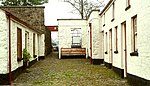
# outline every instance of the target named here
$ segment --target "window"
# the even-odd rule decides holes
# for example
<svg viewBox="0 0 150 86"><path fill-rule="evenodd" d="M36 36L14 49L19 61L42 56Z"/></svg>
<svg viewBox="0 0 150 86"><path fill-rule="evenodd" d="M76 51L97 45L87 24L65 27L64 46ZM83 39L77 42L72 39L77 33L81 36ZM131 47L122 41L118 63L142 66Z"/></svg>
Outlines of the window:
<svg viewBox="0 0 150 86"><path fill-rule="evenodd" d="M37 52L38 56L40 54L40 50L39 52L41 46L39 45L41 45L40 42L40 34L37 34L37 43L38 47L37 45L38 53Z"/></svg>
<svg viewBox="0 0 150 86"><path fill-rule="evenodd" d="M137 17L136 16L132 18L132 22L133 28L132 27L133 32L132 30L133 34L133 48L134 52L137 52Z"/></svg>
<svg viewBox="0 0 150 86"><path fill-rule="evenodd" d="M108 48L107 42L108 38L107 35L107 31L105 34L105 47L106 51L105 49L105 54L107 54Z"/></svg>
<svg viewBox="0 0 150 86"><path fill-rule="evenodd" d="M25 47L28 51L28 47L29 43L28 45L29 41L29 32L26 31L25 34Z"/></svg>
<svg viewBox="0 0 150 86"><path fill-rule="evenodd" d="M103 22L104 20L103 24L104 22L103 26L104 28L105 24L105 12L103 16Z"/></svg>
<svg viewBox="0 0 150 86"><path fill-rule="evenodd" d="M130 0L126 0L126 7L125 11L126 11L131 7L130 3Z"/></svg>
<svg viewBox="0 0 150 86"><path fill-rule="evenodd" d="M113 3L112 12L112 18L111 22L113 22L115 17L115 3Z"/></svg>
<svg viewBox="0 0 150 86"><path fill-rule="evenodd" d="M134 52L130 53L131 57L133 54L133 56L137 56L138 55L137 42L137 16L133 16L135 17L132 17L132 44L131 42L132 46L132 51Z"/></svg>
<svg viewBox="0 0 150 86"><path fill-rule="evenodd" d="M22 59L22 30L19 28L17 28L17 61L21 61Z"/></svg>
<svg viewBox="0 0 150 86"><path fill-rule="evenodd" d="M112 27L109 31L109 48L111 55L112 53Z"/></svg>
<svg viewBox="0 0 150 86"><path fill-rule="evenodd" d="M73 28L72 30L71 28L72 36L72 43L71 47L73 48L77 47L81 47L81 29L79 28Z"/></svg>
<svg viewBox="0 0 150 86"><path fill-rule="evenodd" d="M126 0L126 6L127 8L130 4L130 0Z"/></svg>
<svg viewBox="0 0 150 86"><path fill-rule="evenodd" d="M114 30L114 47L115 49L114 53L118 53L118 27L116 26Z"/></svg>
<svg viewBox="0 0 150 86"><path fill-rule="evenodd" d="M33 33L33 57L35 58L36 57L35 52L35 33Z"/></svg>

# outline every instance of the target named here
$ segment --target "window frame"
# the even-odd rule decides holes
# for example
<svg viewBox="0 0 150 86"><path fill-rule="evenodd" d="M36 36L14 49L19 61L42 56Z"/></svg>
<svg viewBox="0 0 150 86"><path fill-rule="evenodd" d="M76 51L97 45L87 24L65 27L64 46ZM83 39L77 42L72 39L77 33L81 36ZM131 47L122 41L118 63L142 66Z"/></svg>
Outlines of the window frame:
<svg viewBox="0 0 150 86"><path fill-rule="evenodd" d="M112 8L112 18L111 22L113 22L115 18L115 3L113 3Z"/></svg>
<svg viewBox="0 0 150 86"><path fill-rule="evenodd" d="M131 39L132 37L131 43L132 41L131 45L132 43L131 48L132 52L129 54L132 56L138 56L138 52L137 43L137 15L136 15L131 18L132 22L132 30L131 34L132 32Z"/></svg>
<svg viewBox="0 0 150 86"><path fill-rule="evenodd" d="M37 56L36 54L35 56L36 48L36 35L37 34L33 33L33 57L36 58Z"/></svg>
<svg viewBox="0 0 150 86"><path fill-rule="evenodd" d="M105 32L105 54L108 54L108 42L107 44L108 40L108 34L109 33Z"/></svg>
<svg viewBox="0 0 150 86"><path fill-rule="evenodd" d="M125 11L126 11L131 8L131 1L130 0L126 0L126 6Z"/></svg>
<svg viewBox="0 0 150 86"><path fill-rule="evenodd" d="M130 0L125 0L127 1L126 4L127 8L130 4Z"/></svg>
<svg viewBox="0 0 150 86"><path fill-rule="evenodd" d="M104 12L103 19L104 17L104 21L103 28L105 25L105 14Z"/></svg>
<svg viewBox="0 0 150 86"><path fill-rule="evenodd" d="M19 63L22 59L22 29L21 29L17 27L17 60Z"/></svg>
<svg viewBox="0 0 150 86"><path fill-rule="evenodd" d="M118 27L117 25L114 29L114 34L115 32L114 36L115 40L114 38L115 42L114 44L115 46L114 45L115 51L113 52L117 54L118 52Z"/></svg>
<svg viewBox="0 0 150 86"><path fill-rule="evenodd" d="M82 41L82 38L81 37L82 33L81 32L81 28L71 28L71 32L72 44L71 46L76 46L81 47L82 43L81 45ZM74 37L79 37L80 39L80 43L74 43L73 40ZM72 32L74 31L77 30L77 33ZM78 31L79 29L80 31Z"/></svg>
<svg viewBox="0 0 150 86"><path fill-rule="evenodd" d="M25 47L27 51L29 47L29 32L27 31L25 31Z"/></svg>

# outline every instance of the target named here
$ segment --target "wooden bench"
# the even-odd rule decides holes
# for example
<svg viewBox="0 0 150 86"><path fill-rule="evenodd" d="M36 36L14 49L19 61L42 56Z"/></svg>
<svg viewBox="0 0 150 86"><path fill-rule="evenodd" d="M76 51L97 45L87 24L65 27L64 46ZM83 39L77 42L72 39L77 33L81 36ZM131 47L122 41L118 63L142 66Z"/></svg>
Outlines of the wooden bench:
<svg viewBox="0 0 150 86"><path fill-rule="evenodd" d="M82 55L86 56L86 48L61 48L61 56L79 56L81 55L84 56Z"/></svg>

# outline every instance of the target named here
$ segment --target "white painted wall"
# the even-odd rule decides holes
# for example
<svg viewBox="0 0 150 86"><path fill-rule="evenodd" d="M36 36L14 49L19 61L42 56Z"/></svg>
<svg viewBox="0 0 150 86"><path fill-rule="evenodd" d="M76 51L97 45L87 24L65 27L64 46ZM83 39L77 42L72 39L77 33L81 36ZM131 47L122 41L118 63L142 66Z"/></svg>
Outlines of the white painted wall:
<svg viewBox="0 0 150 86"><path fill-rule="evenodd" d="M81 34L82 40L82 48L87 48L88 44L87 39L88 36L87 31L87 21L86 20L82 20L78 19L80 20L76 19L63 19L65 20L61 19L63 20L58 20L58 32L59 46L59 58L61 58L61 48L71 48L72 41L72 37L71 30L73 28L81 28L81 30L82 36Z"/></svg>
<svg viewBox="0 0 150 86"><path fill-rule="evenodd" d="M7 59L8 55L8 31L7 20L6 15L4 11L0 10L0 54L1 52L0 59L0 74L4 74L8 71L7 67L8 69L8 57Z"/></svg>
<svg viewBox="0 0 150 86"><path fill-rule="evenodd" d="M37 58L33 58L33 33L35 33L35 55L40 56L45 56L45 35L43 34L39 34L26 26L11 18L11 55L12 67L12 71L16 70L19 67L23 66L23 61L19 61L18 63L17 58L17 28L20 28L22 31L22 52L25 47L25 33L26 31L29 32L29 38L28 47L28 51L30 54L32 58L29 60L31 61ZM9 44L8 44L9 39L8 36L9 38L8 33L9 33L8 24L9 26L8 20L6 16L5 11L0 10L0 53L3 55L0 55L0 63L3 63L0 65L1 71L0 69L0 74L4 74L8 73L8 59L9 61L8 56L8 55L9 51L8 53L9 47L8 49ZM23 55L23 53L21 54ZM23 58L23 56L21 57Z"/></svg>
<svg viewBox="0 0 150 86"><path fill-rule="evenodd" d="M126 11L125 12L126 4L126 0L115 0L115 19L112 23L111 21L112 17L112 5L105 10L105 25L104 27L102 26L102 27L104 31L104 33L107 32L109 37L109 29L113 28L112 29L113 35L113 44L114 42L114 27L118 26L118 54L114 54L113 52L113 66L117 67L121 69L125 69L125 61L123 57L123 53L122 40L123 40L121 37L122 30L121 23L124 23L122 22L126 21L127 37L127 73L129 73L140 77L145 79L150 80L150 74L149 76L150 70L150 48L149 44L150 36L150 29L149 31L150 23L149 25L150 17L150 1L136 0L132 0L131 3L131 8L130 8ZM131 51L132 53L131 44L131 29L132 31L131 18L136 15L137 15L137 45L139 56L130 56ZM109 60L110 53L104 55L105 62L111 63ZM104 23L104 19L103 21L104 16L103 14L101 15L102 19L102 24L103 26ZM106 46L106 43L104 43L104 46ZM114 48L114 43L113 45L113 50ZM104 36L104 40L106 39ZM108 46L109 48L109 44L108 43ZM108 42L109 43L109 39ZM114 53L114 50L113 51Z"/></svg>
<svg viewBox="0 0 150 86"><path fill-rule="evenodd" d="M109 38L110 40L109 35L110 37L109 31L112 27L112 21L111 23L112 15L112 5L111 7L109 6L110 7L107 11L107 8L105 13L104 11L105 15L103 13L101 17L102 21L102 24L101 23L102 27L101 25L102 29L103 31L104 29L104 52L107 52L109 54L104 54L104 61L108 63L112 63L112 61L110 53L110 43L109 45L110 41ZM107 38L106 37L106 31L107 33ZM106 42L106 38L107 40L107 44ZM102 25L104 25L105 23L105 26ZM107 47L106 48L106 46L107 46Z"/></svg>
<svg viewBox="0 0 150 86"><path fill-rule="evenodd" d="M39 34L38 33L32 30L25 26L14 20L12 21L11 22L11 40L12 38L11 42L12 44L11 43L12 48L11 46L12 51L11 49L12 55L12 71L23 65L23 61L18 62L16 58L17 56L17 47L16 45L17 41L16 37L17 39L17 27L21 29L22 31L22 52L25 47L25 33L26 31L29 32L29 38L28 47L28 51L30 54L32 58L30 58L30 62L31 61L35 59L37 58L33 58L33 33L35 33L35 35ZM36 43L35 41L36 46L35 44L35 55L37 55L37 57L40 56L44 56L44 50L45 52L44 47L45 46L43 42L44 42L44 38L43 40L44 35L40 35L41 40L40 38L39 42L40 41L39 45L37 41ZM37 37L38 36L34 36L36 37L35 39L36 42ZM38 48L39 50L40 53L38 55ZM40 47L37 46L40 45Z"/></svg>
<svg viewBox="0 0 150 86"><path fill-rule="evenodd" d="M45 56L45 34L41 34L39 38L40 39L39 44L39 56Z"/></svg>
<svg viewBox="0 0 150 86"><path fill-rule="evenodd" d="M150 45L149 47L150 41L149 42L150 38L150 28L149 30L150 24L149 25L150 17L150 1L146 1L140 0L138 1L134 0L134 2L132 0L131 4L133 4L130 11L131 11L131 14L128 15L137 14L137 35L138 33L137 38L137 46L139 55L140 56L136 57L131 56L128 54L128 73L144 78L148 80L150 80L150 73L149 75L150 71ZM128 39L128 44L130 44L130 46L128 46L128 53L132 53L131 52L131 39ZM127 38L130 38L131 37L129 34ZM134 3L135 1L137 3ZM130 29L129 32L131 32Z"/></svg>
<svg viewBox="0 0 150 86"><path fill-rule="evenodd" d="M100 20L99 11L97 10L93 10L90 15L88 20L88 24L91 23L92 24L91 28L92 26L92 59L103 59L103 46L102 48L103 44L102 46L103 42L103 38L102 34L103 34L101 29L100 28L100 22L101 24ZM89 45L88 52L89 50L90 51L90 37L90 33L87 35L89 35L88 39L89 37L88 41ZM90 32L90 27L88 31ZM89 52L89 57L90 55L90 53L91 52Z"/></svg>

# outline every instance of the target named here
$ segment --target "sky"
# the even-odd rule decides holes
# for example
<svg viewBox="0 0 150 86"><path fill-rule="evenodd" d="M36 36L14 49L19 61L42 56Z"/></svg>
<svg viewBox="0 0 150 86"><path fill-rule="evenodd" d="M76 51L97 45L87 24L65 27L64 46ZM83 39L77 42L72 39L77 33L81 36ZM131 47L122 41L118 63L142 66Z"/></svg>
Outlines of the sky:
<svg viewBox="0 0 150 86"><path fill-rule="evenodd" d="M53 26L57 25L57 19L71 19L69 18L74 19L79 18L77 19L81 18L79 14L75 14L71 13L72 9L72 6L68 3L62 1L64 0L49 0L49 2L43 5L45 6L44 12L45 16L44 14L45 18L45 25L48 26ZM56 32L52 32L51 35L52 35L52 39L54 42L58 41L58 33ZM106 3L110 0L105 0L105 4L108 4ZM94 1L96 0L91 0Z"/></svg>
<svg viewBox="0 0 150 86"><path fill-rule="evenodd" d="M57 25L57 19L61 19L64 18L62 19L73 18L80 18L78 14L74 14L74 15L69 11L73 10L69 8L73 8L72 7L69 3L63 2L59 0L60 1L56 0L49 0L49 3L45 4L45 23L46 27L48 25Z"/></svg>
<svg viewBox="0 0 150 86"><path fill-rule="evenodd" d="M73 19L77 18L80 18L80 15L78 14L73 14L71 13L72 9L72 6L68 3L62 1L64 0L49 0L49 2L45 4L44 3L45 8L44 12L45 10L45 25L48 26L57 25L57 19L66 19L75 18ZM110 0L105 0L105 4L106 3ZM97 0L93 0L91 1L95 1Z"/></svg>
<svg viewBox="0 0 150 86"><path fill-rule="evenodd" d="M45 24L46 26L50 26L57 25L57 19L66 19L75 18L73 19L81 18L79 14L74 14L70 12L74 9L73 8L69 3L65 2L62 1L64 0L49 0L49 2L43 5L45 6L44 12L45 20ZM105 4L108 4L106 3L110 0L104 0ZM98 1L96 0L90 0L93 1ZM98 0L101 1L103 0ZM1 0L0 1L1 3Z"/></svg>

